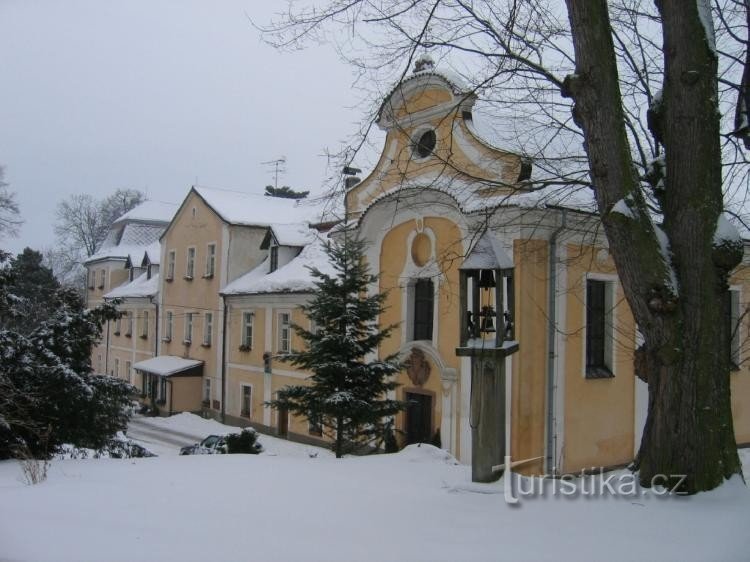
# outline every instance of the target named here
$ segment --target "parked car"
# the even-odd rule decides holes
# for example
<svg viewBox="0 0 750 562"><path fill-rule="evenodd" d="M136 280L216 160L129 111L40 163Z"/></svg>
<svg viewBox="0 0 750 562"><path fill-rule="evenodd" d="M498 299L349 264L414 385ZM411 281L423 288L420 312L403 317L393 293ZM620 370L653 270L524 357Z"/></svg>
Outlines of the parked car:
<svg viewBox="0 0 750 562"><path fill-rule="evenodd" d="M198 443L180 448L180 455L218 454L222 454L227 452L226 445L226 437L218 435L210 435Z"/></svg>
<svg viewBox="0 0 750 562"><path fill-rule="evenodd" d="M258 434L253 428L245 428L239 433L233 433L225 435L210 435L204 439L199 443L181 448L180 455L213 454L224 454L228 453L243 454L258 454L264 450L262 446L257 440Z"/></svg>

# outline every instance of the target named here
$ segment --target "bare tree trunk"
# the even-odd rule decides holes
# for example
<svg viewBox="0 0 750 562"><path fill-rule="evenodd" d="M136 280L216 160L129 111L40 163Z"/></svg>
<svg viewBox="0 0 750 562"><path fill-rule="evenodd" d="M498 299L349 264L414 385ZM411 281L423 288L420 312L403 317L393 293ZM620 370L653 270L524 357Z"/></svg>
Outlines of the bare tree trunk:
<svg viewBox="0 0 750 562"><path fill-rule="evenodd" d="M574 118L584 131L591 175L596 191L598 208L628 302L646 343L638 352L638 367L649 383L649 410L638 459L641 483L650 487L654 475L688 475L681 490L690 493L713 488L740 469L733 430L729 386L729 359L725 342L728 336L723 307L728 272L738 263L737 256L718 261L712 247L716 223L722 210L720 138L716 89L717 61L707 42L695 2L668 0L658 3L663 19L666 70L661 121L667 164L666 193L663 204L664 228L670 244L671 257L663 252L642 195L627 140L607 5L605 0L566 0L573 34L576 59L576 75L566 79L566 93L575 100ZM610 212L615 203L625 198L633 216Z"/></svg>

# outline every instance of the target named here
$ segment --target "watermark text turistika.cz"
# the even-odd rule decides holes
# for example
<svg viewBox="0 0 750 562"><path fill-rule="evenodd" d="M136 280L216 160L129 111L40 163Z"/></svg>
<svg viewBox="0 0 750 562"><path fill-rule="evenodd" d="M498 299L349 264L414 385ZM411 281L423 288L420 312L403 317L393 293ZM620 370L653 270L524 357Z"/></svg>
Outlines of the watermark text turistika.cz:
<svg viewBox="0 0 750 562"><path fill-rule="evenodd" d="M589 498L612 496L630 499L647 495L659 497L684 494L680 490L687 475L653 475L648 489L642 487L636 474L629 472L605 472L604 467L599 469L581 470L580 474L565 474L559 477L522 477L518 475L514 478L510 469L506 469L504 481L504 498L507 504L516 504L524 497L560 496L570 498L584 497ZM506 455L504 466L511 467L522 463L513 462Z"/></svg>

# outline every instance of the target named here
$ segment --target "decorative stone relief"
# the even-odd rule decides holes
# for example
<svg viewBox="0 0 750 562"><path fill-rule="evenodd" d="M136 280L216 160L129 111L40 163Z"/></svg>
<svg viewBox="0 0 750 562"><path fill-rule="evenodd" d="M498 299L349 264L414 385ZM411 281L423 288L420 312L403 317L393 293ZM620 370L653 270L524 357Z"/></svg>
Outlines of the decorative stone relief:
<svg viewBox="0 0 750 562"><path fill-rule="evenodd" d="M405 364L407 371L407 375L413 384L420 387L426 383L430 376L431 372L431 367L425 356L424 352L417 348L412 348L411 353Z"/></svg>

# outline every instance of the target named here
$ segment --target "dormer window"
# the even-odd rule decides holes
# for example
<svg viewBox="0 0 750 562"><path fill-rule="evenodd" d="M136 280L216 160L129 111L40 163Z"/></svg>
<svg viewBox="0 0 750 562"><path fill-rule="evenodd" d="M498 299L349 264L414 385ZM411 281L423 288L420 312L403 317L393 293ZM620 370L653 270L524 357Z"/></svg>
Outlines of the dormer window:
<svg viewBox="0 0 750 562"><path fill-rule="evenodd" d="M270 249L270 272L275 272L278 268L278 246L272 246Z"/></svg>

